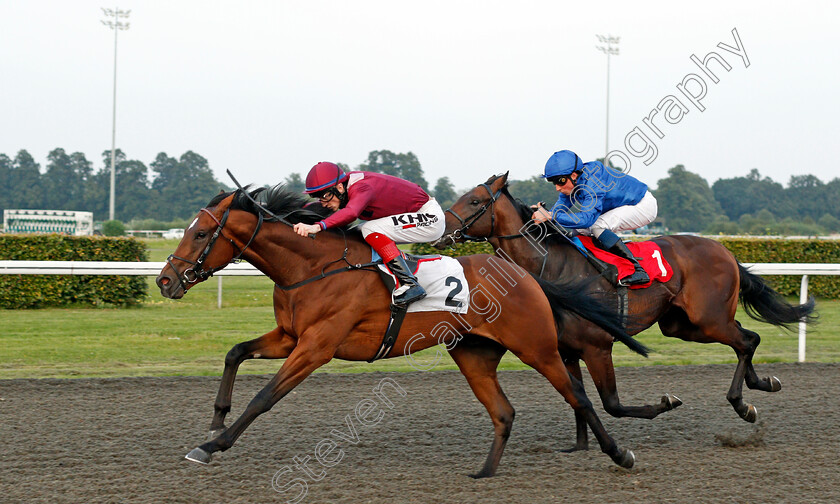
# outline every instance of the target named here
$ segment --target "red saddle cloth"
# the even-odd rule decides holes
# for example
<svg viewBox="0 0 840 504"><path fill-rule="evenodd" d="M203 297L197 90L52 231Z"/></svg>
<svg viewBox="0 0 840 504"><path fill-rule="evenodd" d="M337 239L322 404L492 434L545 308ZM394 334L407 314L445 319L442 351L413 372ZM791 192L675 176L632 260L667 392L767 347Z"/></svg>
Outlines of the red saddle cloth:
<svg viewBox="0 0 840 504"><path fill-rule="evenodd" d="M643 241L641 242L630 242L626 244L628 248L638 260L651 279L649 283L629 286L630 289L637 289L649 287L654 281L667 282L673 275L673 271L670 265L663 256L660 247L652 241ZM583 236L578 236L582 244L596 257L601 260L617 267L619 279L626 277L634 272L634 267L631 261L615 255L595 246L591 237Z"/></svg>

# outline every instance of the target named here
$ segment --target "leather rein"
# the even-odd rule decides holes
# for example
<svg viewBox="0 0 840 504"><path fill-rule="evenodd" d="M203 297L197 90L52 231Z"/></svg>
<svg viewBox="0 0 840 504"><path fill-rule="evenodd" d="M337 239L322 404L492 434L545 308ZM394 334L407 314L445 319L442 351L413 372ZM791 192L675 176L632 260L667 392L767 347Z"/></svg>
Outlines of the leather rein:
<svg viewBox="0 0 840 504"><path fill-rule="evenodd" d="M218 226L200 256L194 261L171 254L166 261L177 275L181 287L185 292L187 285L206 280L216 272L224 268L227 264L239 262L243 254L253 242L266 219L265 215L269 216L268 220L272 222L280 222L292 227L295 225L286 218L297 210L294 210L282 216L276 215L254 199L238 182L228 170L228 174L237 186L239 191L243 194L259 209L258 216L258 221L253 233L245 246L241 248L229 237L223 234L223 229L229 217L230 209L226 209L220 220L207 208L202 208L200 212L204 212L212 218ZM346 236L344 252L342 257L325 265L319 274L288 286L276 285L279 289L287 291L292 290L312 282L340 273L353 270L361 270L376 271L369 268L382 262L376 261L363 264L351 264L347 259ZM239 252L234 258L224 265L204 270L204 264L213 247L220 236L228 240ZM192 266L179 273L172 262L173 258L187 263ZM345 262L348 266L326 272L327 267L341 261ZM314 235L309 236L314 239Z"/></svg>
<svg viewBox="0 0 840 504"><path fill-rule="evenodd" d="M490 196L490 200L480 207L476 212L465 218L463 218L450 208L445 211L450 213L461 223L461 227L441 238L450 240L453 246L460 239L471 241L486 242L491 237L499 239L511 239L525 237L524 233L494 236L495 224L495 215L494 206L499 197L502 193L503 188L494 193L486 182L476 187L484 187ZM467 234L466 231L471 227L490 209L491 221L491 227L488 236L478 237ZM541 279L546 265L548 254L543 254L543 259L539 275Z"/></svg>

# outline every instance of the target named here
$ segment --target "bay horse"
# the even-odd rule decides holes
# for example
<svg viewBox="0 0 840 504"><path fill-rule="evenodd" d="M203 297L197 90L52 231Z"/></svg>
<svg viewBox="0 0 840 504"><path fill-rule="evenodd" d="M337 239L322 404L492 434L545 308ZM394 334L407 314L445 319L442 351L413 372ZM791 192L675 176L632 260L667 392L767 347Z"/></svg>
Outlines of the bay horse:
<svg viewBox="0 0 840 504"><path fill-rule="evenodd" d="M378 274L364 270L372 252L357 230L324 231L309 239L295 234L291 226L297 222L315 223L324 217L321 213L303 207L307 199L279 185L272 189L242 190L217 195L199 212L156 280L162 295L176 300L184 296L189 289L236 259L245 259L275 282L273 297L276 327L260 337L235 345L227 355L210 428L211 439L188 453L187 459L208 464L214 452L228 450L258 415L263 414L318 368L334 358L357 361L370 359L378 352L390 314L390 293ZM546 378L594 432L603 452L621 467L631 467L636 459L630 450L619 447L602 426L580 383L567 373L557 347L560 312L567 309L588 318L642 354L646 349L623 331L621 318L604 302L587 294L585 288L575 284L553 285L520 271L522 276L504 285L503 293L486 276L490 262L500 260L491 254L459 258L470 287L481 286L486 299L480 302L474 294L467 313L459 315L461 322L437 337L418 338L451 314L444 312L408 312L395 345L385 357L395 357L443 343L493 421L494 435L489 453L481 470L474 477L494 476L512 427L514 410L497 381L496 368L507 349ZM223 422L231 407L232 389L239 364L251 358L286 359L275 376L250 402L239 418L227 428ZM489 297L498 309L488 315Z"/></svg>
<svg viewBox="0 0 840 504"><path fill-rule="evenodd" d="M737 261L731 252L718 242L697 236L679 235L653 238L674 272L671 280L642 289L628 289L627 294L629 308L628 333L636 334L657 322L664 336L702 343L720 343L731 346L739 360L726 397L741 418L749 422L757 421L757 408L743 401L742 386L744 382L750 388L774 393L782 388L778 377L758 378L751 361L761 338L758 334L742 327L735 317L739 298L751 318L774 325L785 327L801 320L812 321L815 304L813 297L801 305L790 305L757 275L752 274ZM564 234L568 231L546 224L536 225L530 220L534 210L509 194L506 174L492 177L460 197L446 212L446 226L443 237L434 245L440 250L453 243L468 241L488 241L496 252L534 274L551 282L568 282L584 278L599 277L594 286L603 294L617 295L613 285L593 267ZM666 394L657 405L627 406L620 403L611 355L613 337L583 318L568 314L562 320L561 354L571 374L581 379L580 358L585 362L607 412L616 417L628 416L650 419L683 403L673 395ZM577 415L577 444L569 451L588 448L586 425Z"/></svg>

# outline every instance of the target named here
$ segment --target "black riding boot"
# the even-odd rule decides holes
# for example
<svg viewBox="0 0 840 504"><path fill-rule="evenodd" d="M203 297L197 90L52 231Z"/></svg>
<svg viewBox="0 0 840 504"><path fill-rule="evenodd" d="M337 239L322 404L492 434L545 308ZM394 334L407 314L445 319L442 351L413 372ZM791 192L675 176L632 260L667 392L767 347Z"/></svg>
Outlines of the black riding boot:
<svg viewBox="0 0 840 504"><path fill-rule="evenodd" d="M619 256L629 260L633 263L635 271L630 275L619 280L619 285L630 285L645 284L651 281L649 277L636 258L632 254L624 242L618 240L609 251Z"/></svg>
<svg viewBox="0 0 840 504"><path fill-rule="evenodd" d="M412 273L409 268L404 257L400 255L386 264L397 278L399 285L395 290L393 294L393 303L397 305L407 305L413 302L418 301L426 297L426 291L418 282L416 277Z"/></svg>

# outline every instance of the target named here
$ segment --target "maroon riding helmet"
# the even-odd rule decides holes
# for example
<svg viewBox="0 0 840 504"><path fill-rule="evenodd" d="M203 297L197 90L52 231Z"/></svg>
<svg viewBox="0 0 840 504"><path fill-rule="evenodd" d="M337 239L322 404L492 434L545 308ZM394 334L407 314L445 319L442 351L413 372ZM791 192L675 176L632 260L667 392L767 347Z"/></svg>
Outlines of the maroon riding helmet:
<svg viewBox="0 0 840 504"><path fill-rule="evenodd" d="M312 194L322 192L335 186L339 183L347 181L349 177L339 166L331 162L319 162L311 168L306 178L305 185L305 194Z"/></svg>

